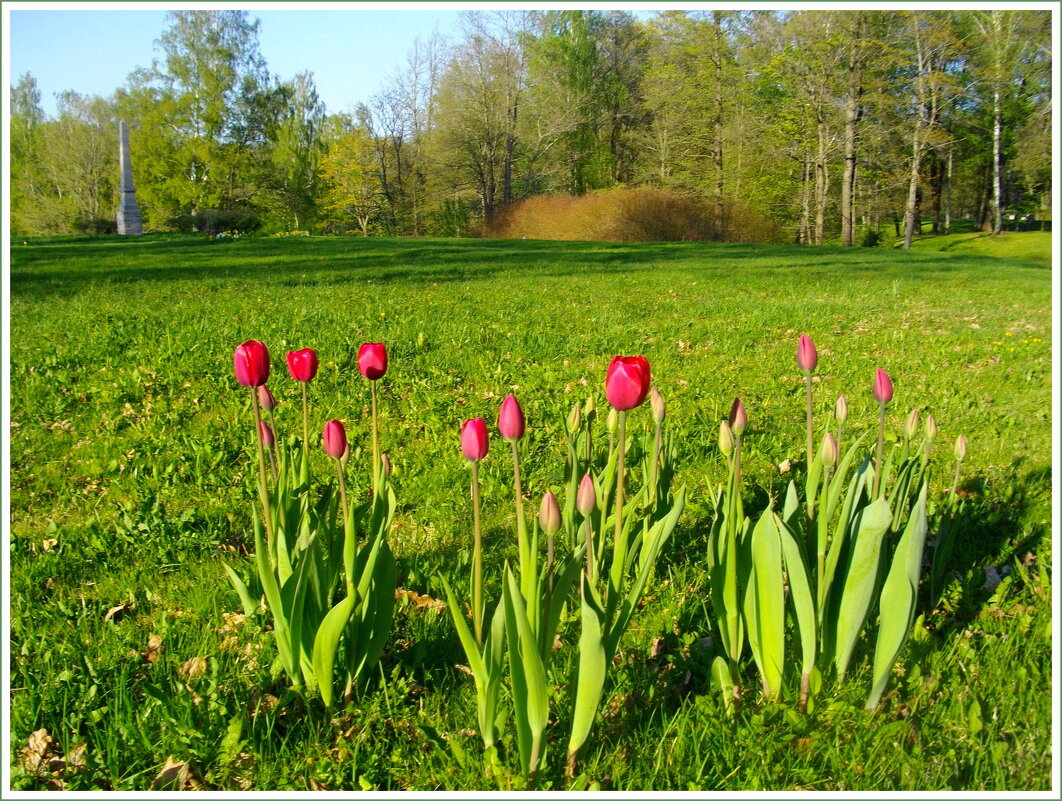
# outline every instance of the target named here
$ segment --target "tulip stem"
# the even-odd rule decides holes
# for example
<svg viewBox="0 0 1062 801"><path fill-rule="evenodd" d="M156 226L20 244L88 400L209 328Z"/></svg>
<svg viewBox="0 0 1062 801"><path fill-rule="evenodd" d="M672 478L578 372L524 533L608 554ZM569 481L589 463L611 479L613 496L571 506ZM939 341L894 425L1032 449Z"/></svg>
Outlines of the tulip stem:
<svg viewBox="0 0 1062 801"><path fill-rule="evenodd" d="M610 572L610 584L613 591L618 593L621 586L627 554L626 543L623 536L623 516L625 481L625 447L626 411L618 411L618 454L615 505L614 517L615 521L613 553L613 560ZM610 603L612 593L608 593Z"/></svg>
<svg viewBox="0 0 1062 801"><path fill-rule="evenodd" d="M343 465L341 459L335 459L338 473L340 493L343 513L344 525L346 524L349 514L347 495Z"/></svg>
<svg viewBox="0 0 1062 801"><path fill-rule="evenodd" d="M529 558L526 528L526 521L523 508L521 475L520 471L517 440L511 440L511 445L513 458L515 505L517 524L518 553L521 577L529 576L528 562Z"/></svg>
<svg viewBox="0 0 1062 801"><path fill-rule="evenodd" d="M813 418L812 378L810 370L805 370L806 396L806 438L807 460L807 469L810 470L813 462L814 454Z"/></svg>
<svg viewBox="0 0 1062 801"><path fill-rule="evenodd" d="M273 558L274 537L271 511L271 507L266 474L264 450L261 437L261 415L257 395L256 387L251 387L252 404L255 424L254 428L259 468L259 488L267 537L267 546L270 562Z"/></svg>
<svg viewBox="0 0 1062 801"><path fill-rule="evenodd" d="M472 610L474 631L477 645L481 647L483 643L482 628L483 609L482 598L482 546L480 520L480 500L478 462L472 461L472 470L473 521L474 529L474 545L472 571Z"/></svg>
<svg viewBox="0 0 1062 801"><path fill-rule="evenodd" d="M372 476L374 488L379 486L379 480L382 469L382 465L380 456L378 436L378 414L376 384L375 380L370 382L371 392L372 424L372 435L373 465Z"/></svg>
<svg viewBox="0 0 1062 801"><path fill-rule="evenodd" d="M271 463L273 471L274 481L278 478L279 472L277 459L274 446L274 449L270 451ZM275 443L278 436L278 430L275 421L275 416L272 409L268 410L270 422L274 436L274 441Z"/></svg>
<svg viewBox="0 0 1062 801"><path fill-rule="evenodd" d="M886 404L879 403L880 410L879 415L879 426L876 459L876 468L873 486L872 497L876 500L880 497L879 490L883 493L884 489L881 485L883 466L883 453Z"/></svg>
<svg viewBox="0 0 1062 801"><path fill-rule="evenodd" d="M585 529L586 549L586 571L588 580L592 581L594 577L594 560L593 533L591 521L591 515L586 515L584 525Z"/></svg>
<svg viewBox="0 0 1062 801"><path fill-rule="evenodd" d="M303 422L303 431L304 435L303 440L304 458L308 464L309 443L308 410L308 399L307 382L300 382L302 394Z"/></svg>

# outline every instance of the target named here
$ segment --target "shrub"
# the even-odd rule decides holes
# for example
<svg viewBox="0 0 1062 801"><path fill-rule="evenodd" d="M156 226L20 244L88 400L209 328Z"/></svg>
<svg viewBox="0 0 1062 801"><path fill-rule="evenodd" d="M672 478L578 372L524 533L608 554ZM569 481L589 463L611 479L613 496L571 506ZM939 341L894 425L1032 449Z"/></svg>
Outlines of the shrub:
<svg viewBox="0 0 1062 801"><path fill-rule="evenodd" d="M654 187L617 188L578 197L557 195L536 196L513 205L498 216L486 233L491 237L563 240L597 240L638 242L659 241L777 241L777 232L769 222L739 205L729 203L723 210L722 219L717 222L711 202L697 196Z"/></svg>
<svg viewBox="0 0 1062 801"><path fill-rule="evenodd" d="M169 221L170 225L183 232L197 232L209 235L215 235L224 232L249 233L259 230L262 224L261 220L254 212L238 209L208 209L189 214L184 214L173 218Z"/></svg>
<svg viewBox="0 0 1062 801"><path fill-rule="evenodd" d="M76 232L83 234L96 235L113 234L117 233L117 222L115 218L95 217L81 218L73 222L73 227Z"/></svg>

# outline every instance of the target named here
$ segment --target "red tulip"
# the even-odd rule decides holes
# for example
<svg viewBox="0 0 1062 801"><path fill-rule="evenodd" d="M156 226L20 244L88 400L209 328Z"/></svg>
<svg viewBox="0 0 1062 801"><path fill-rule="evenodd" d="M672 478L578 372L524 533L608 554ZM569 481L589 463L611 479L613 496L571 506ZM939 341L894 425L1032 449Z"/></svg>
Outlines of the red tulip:
<svg viewBox="0 0 1062 801"><path fill-rule="evenodd" d="M387 369L387 353L384 343L364 343L359 350L357 361L359 369L363 376L370 380L376 381L385 374Z"/></svg>
<svg viewBox="0 0 1062 801"><path fill-rule="evenodd" d="M259 428L261 440L264 447L271 448L275 445L275 440L273 432L265 421L259 421Z"/></svg>
<svg viewBox="0 0 1062 801"><path fill-rule="evenodd" d="M318 360L316 352L309 347L295 352L287 352L286 356L288 368L292 378L297 381L306 382L312 381L318 371Z"/></svg>
<svg viewBox="0 0 1062 801"><path fill-rule="evenodd" d="M873 390L874 397L880 404L887 404L892 400L893 394L893 388L892 383L887 373L883 369L878 368L875 375Z"/></svg>
<svg viewBox="0 0 1062 801"><path fill-rule="evenodd" d="M258 387L264 385L268 378L270 370L269 352L264 344L253 340L249 340L238 346L234 354L234 367L237 380L241 385L249 387Z"/></svg>
<svg viewBox="0 0 1062 801"><path fill-rule="evenodd" d="M625 411L635 408L643 403L649 391L651 378L649 362L643 355L633 357L615 356L610 362L606 377L606 396L609 403L618 411Z"/></svg>
<svg viewBox="0 0 1062 801"><path fill-rule="evenodd" d="M817 367L817 352L815 346L810 337L805 334L801 334L798 347L797 356L798 365L802 371L811 372Z"/></svg>
<svg viewBox="0 0 1062 801"><path fill-rule="evenodd" d="M730 412L729 421L730 428L735 436L740 436L746 428L747 422L747 416L745 408L739 398L735 398Z"/></svg>
<svg viewBox="0 0 1062 801"><path fill-rule="evenodd" d="M326 453L331 457L335 459L341 459L344 455L347 449L347 443L345 429L341 421L337 420L332 420L325 424L323 432L323 446Z"/></svg>
<svg viewBox="0 0 1062 801"><path fill-rule="evenodd" d="M476 463L481 460L487 455L489 446L487 428L483 418L474 418L464 421L461 428L461 448L465 458Z"/></svg>
<svg viewBox="0 0 1062 801"><path fill-rule="evenodd" d="M520 440L525 432L525 418L519 403L513 394L509 394L504 400L499 411L498 424L498 430L502 437L510 441Z"/></svg>
<svg viewBox="0 0 1062 801"><path fill-rule="evenodd" d="M275 408L276 402L273 395L267 386L263 384L264 385L259 386L257 391L259 404L263 410L270 411Z"/></svg>

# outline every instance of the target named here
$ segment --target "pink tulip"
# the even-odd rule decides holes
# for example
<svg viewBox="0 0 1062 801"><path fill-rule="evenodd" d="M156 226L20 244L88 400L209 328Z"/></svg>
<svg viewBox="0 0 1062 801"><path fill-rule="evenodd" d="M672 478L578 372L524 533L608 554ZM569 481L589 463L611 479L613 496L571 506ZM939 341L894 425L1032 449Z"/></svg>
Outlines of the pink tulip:
<svg viewBox="0 0 1062 801"><path fill-rule="evenodd" d="M741 436L747 425L747 416L745 408L739 398L735 398L730 412L729 421L729 425L732 432L735 436Z"/></svg>
<svg viewBox="0 0 1062 801"><path fill-rule="evenodd" d="M649 391L651 378L649 362L643 355L633 357L615 356L610 362L606 377L606 396L609 403L618 411L625 411L635 408L643 403Z"/></svg>
<svg viewBox="0 0 1062 801"><path fill-rule="evenodd" d="M261 440L264 447L268 448L272 448L275 443L274 435L270 427L263 421L259 421L259 428Z"/></svg>
<svg viewBox="0 0 1062 801"><path fill-rule="evenodd" d="M596 490L591 475L588 473L583 476L578 490L577 499L577 509L584 517L588 517L592 514L596 507Z"/></svg>
<svg viewBox="0 0 1062 801"><path fill-rule="evenodd" d="M384 343L365 343L360 347L357 359L359 370L363 376L370 380L374 381L384 376L387 369L387 353Z"/></svg>
<svg viewBox="0 0 1062 801"><path fill-rule="evenodd" d="M392 471L392 466L391 462L387 453L381 454L381 462L383 471L385 475L390 475Z"/></svg>
<svg viewBox="0 0 1062 801"><path fill-rule="evenodd" d="M887 404L892 400L893 394L893 388L892 383L887 373L883 369L878 368L875 375L873 390L873 397L881 404Z"/></svg>
<svg viewBox="0 0 1062 801"><path fill-rule="evenodd" d="M275 398L267 386L263 384L257 390L259 406L260 405L264 411L271 411L276 405Z"/></svg>
<svg viewBox="0 0 1062 801"><path fill-rule="evenodd" d="M238 346L234 354L234 366L237 382L244 386L251 387L258 387L264 385L269 377L270 365L268 350L264 344L253 340L249 340Z"/></svg>
<svg viewBox="0 0 1062 801"><path fill-rule="evenodd" d="M294 352L287 352L286 359L290 375L295 381L306 382L312 381L318 371L318 359L315 351L311 347Z"/></svg>
<svg viewBox="0 0 1062 801"><path fill-rule="evenodd" d="M337 420L332 420L325 424L323 432L323 446L326 453L331 457L335 459L342 459L347 449L347 443L345 429L341 421Z"/></svg>
<svg viewBox="0 0 1062 801"><path fill-rule="evenodd" d="M489 446L487 428L483 418L475 418L464 421L461 428L461 449L466 459L473 462L481 461L487 455Z"/></svg>
<svg viewBox="0 0 1062 801"><path fill-rule="evenodd" d="M557 533L560 529L562 524L561 513L558 503L552 492L547 492L543 498L540 505L539 516L539 522L542 530L551 535Z"/></svg>
<svg viewBox="0 0 1062 801"><path fill-rule="evenodd" d="M525 434L525 418L519 403L513 394L509 394L504 400L499 411L498 424L498 431L504 439L511 441L518 441Z"/></svg>
<svg viewBox="0 0 1062 801"><path fill-rule="evenodd" d="M814 344L810 337L805 334L801 334L798 347L797 356L798 365L800 369L806 372L814 371L817 365L817 352Z"/></svg>

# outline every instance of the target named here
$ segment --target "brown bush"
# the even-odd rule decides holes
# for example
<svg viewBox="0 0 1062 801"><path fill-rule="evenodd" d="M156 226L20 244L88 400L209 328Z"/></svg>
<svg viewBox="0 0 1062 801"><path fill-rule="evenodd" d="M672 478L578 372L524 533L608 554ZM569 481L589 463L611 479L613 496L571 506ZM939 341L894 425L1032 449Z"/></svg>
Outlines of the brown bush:
<svg viewBox="0 0 1062 801"><path fill-rule="evenodd" d="M660 188L641 187L612 189L583 196L551 195L536 196L513 205L497 216L485 235L493 237L562 240L593 240L638 242L659 241L724 241L763 242L776 241L777 233L766 219L733 205L725 207L721 226L716 224L711 204L696 196L683 194Z"/></svg>

